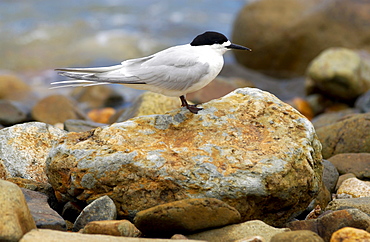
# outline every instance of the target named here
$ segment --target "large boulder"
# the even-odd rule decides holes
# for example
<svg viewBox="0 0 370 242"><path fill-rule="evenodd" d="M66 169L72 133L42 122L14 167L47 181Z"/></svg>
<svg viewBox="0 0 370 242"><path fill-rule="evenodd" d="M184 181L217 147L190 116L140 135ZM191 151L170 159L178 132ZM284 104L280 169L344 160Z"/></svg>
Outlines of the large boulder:
<svg viewBox="0 0 370 242"><path fill-rule="evenodd" d="M370 30L369 26L370 16L370 2L355 0L307 0L303 1L291 0L260 0L247 5L241 10L234 23L232 38L233 42L250 47L254 51L245 55L240 52L234 52L237 61L247 67L277 76L286 76L303 75L310 61L322 51L330 47L343 47L370 50Z"/></svg>
<svg viewBox="0 0 370 242"><path fill-rule="evenodd" d="M67 201L72 199L89 202L106 194L114 200L121 218L134 216L137 212L157 205L188 198L216 198L225 202L239 211L243 220L260 219L272 225L281 225L306 208L320 189L322 172L321 145L317 138L312 124L300 113L271 94L252 88L238 89L222 98L202 105L203 109L196 116L184 108L175 110L163 115L152 115L137 117L124 122L82 133L69 133L59 140L59 144L51 149L47 161L47 175L60 200Z"/></svg>

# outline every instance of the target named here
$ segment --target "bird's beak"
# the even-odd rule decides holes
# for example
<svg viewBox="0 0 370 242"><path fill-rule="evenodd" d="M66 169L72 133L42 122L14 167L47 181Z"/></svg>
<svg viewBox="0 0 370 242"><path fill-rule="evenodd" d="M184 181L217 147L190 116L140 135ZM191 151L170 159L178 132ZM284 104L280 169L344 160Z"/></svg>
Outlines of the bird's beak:
<svg viewBox="0 0 370 242"><path fill-rule="evenodd" d="M243 46L231 43L230 45L226 46L226 48L231 49L246 50L252 51L251 49Z"/></svg>

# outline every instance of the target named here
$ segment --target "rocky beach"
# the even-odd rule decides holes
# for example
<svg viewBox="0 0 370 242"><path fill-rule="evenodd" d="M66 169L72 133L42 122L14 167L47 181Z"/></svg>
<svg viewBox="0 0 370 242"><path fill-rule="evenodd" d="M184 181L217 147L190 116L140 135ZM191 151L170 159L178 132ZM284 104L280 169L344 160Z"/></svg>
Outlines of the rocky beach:
<svg viewBox="0 0 370 242"><path fill-rule="evenodd" d="M40 25L50 35L44 38L41 31L16 54L4 50L11 47L11 40L1 39L2 51L9 58L3 58L0 72L0 241L42 242L45 241L128 241L128 242L173 241L283 242L283 241L370 241L370 3L356 0L323 1L263 0L237 3L210 8L222 20L220 25L233 42L250 47L252 52L229 55L219 76L205 88L186 96L192 102L204 108L195 115L180 105L180 99L149 92L136 91L118 84L49 90L51 81L61 80L52 69L65 66L83 66L109 65L125 59L141 57L177 43L172 41L187 42L180 28L192 35L203 28L215 28L211 19L202 18L196 14L206 8L208 1L192 7L199 7L192 12L190 6L181 11L182 5L172 5L169 2L148 5L144 12L154 19L144 37L139 32L116 31L120 25L143 31L145 24L129 19L138 14L138 9L145 9L135 2L124 6L112 0L102 7L98 0L87 6L73 8L77 11L71 14L75 29L54 32L52 26L53 21L59 21L59 11L52 12L55 19L48 24ZM108 37L95 38L91 34L95 29L107 33L103 27L110 29ZM163 38L153 41L152 35L155 29ZM114 20L111 22L101 16L111 12ZM9 17L16 6L9 3ZM72 16L88 16L81 22ZM169 16L164 15L166 8L173 10ZM196 28L192 21L204 21ZM125 15L115 15L117 10ZM48 18L41 13L40 19ZM118 58L117 53L126 53Z"/></svg>

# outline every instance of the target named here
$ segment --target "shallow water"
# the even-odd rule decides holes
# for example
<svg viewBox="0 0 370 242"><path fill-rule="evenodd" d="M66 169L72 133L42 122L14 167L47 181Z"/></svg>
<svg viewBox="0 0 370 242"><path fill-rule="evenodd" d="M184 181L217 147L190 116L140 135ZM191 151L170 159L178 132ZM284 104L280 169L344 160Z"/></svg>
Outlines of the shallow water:
<svg viewBox="0 0 370 242"><path fill-rule="evenodd" d="M40 0L25 0L9 1L0 1L0 56L0 69L6 69L19 71L40 70L64 66L89 66L116 63L125 59L147 55L171 45L188 43L198 34L208 30L218 31L230 36L234 19L239 10L250 0L233 0L229 1L211 0L142 0L138 1L132 0L88 0L77 1L71 0L60 1ZM226 60L231 61L231 55L227 55Z"/></svg>

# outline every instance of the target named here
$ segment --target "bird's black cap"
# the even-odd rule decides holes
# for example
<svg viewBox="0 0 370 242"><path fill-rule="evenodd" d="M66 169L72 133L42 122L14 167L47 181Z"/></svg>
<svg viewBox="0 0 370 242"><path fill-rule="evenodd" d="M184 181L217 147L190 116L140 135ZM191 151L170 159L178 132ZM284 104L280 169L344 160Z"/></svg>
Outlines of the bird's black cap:
<svg viewBox="0 0 370 242"><path fill-rule="evenodd" d="M213 45L214 44L222 44L228 41L227 37L220 33L211 31L208 31L204 33L197 36L190 44L192 46Z"/></svg>

